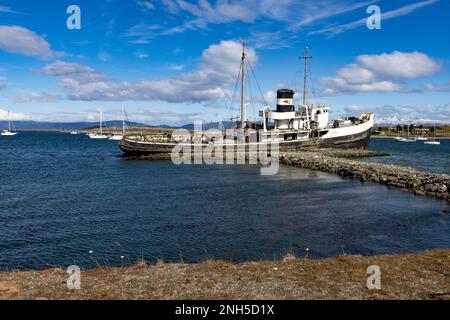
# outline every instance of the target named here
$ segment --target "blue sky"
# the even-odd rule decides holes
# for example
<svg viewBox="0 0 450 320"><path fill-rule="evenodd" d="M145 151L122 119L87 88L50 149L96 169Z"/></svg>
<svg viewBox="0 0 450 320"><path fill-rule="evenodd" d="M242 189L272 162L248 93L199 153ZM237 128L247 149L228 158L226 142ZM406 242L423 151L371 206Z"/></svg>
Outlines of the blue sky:
<svg viewBox="0 0 450 320"><path fill-rule="evenodd" d="M309 97L309 102L325 102L331 107L333 116L373 111L378 122L422 122L433 121L450 122L450 79L449 2L445 0L392 1L270 0L197 0L141 0L77 1L53 0L31 1L0 1L0 119L6 117L6 110L10 110L15 120L65 121L96 120L101 109L107 119L119 119L122 104L132 120L153 124L185 124L197 119L208 121L224 120L238 114L238 102L232 102L240 57L240 38L248 38L248 55L262 93L254 80L250 82L249 103L250 118L256 119L256 111L266 102L274 105L274 92L281 87L302 88L302 63L298 59L307 44L312 52L311 72L314 91ZM69 30L66 25L67 6L77 4L81 10L81 30ZM367 7L375 3L381 10L381 30L369 30L366 25Z"/></svg>

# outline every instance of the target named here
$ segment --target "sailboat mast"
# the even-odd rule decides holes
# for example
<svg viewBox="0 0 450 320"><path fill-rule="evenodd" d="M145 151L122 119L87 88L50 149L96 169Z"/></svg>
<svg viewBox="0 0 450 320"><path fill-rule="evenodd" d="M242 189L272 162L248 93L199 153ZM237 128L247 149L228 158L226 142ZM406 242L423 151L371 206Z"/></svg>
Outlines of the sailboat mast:
<svg viewBox="0 0 450 320"><path fill-rule="evenodd" d="M305 49L304 56L299 57L299 59L304 59L304 75L303 94L302 103L304 106L306 102L307 88L307 63L308 59L310 59L313 57L308 55L308 47L305 47Z"/></svg>
<svg viewBox="0 0 450 320"><path fill-rule="evenodd" d="M102 111L100 111L100 134L104 133L103 132L102 129L103 115Z"/></svg>
<svg viewBox="0 0 450 320"><path fill-rule="evenodd" d="M245 51L246 41L244 38L242 41L243 49L241 61L242 70L242 74L241 95L241 128L244 128L246 124L247 120L246 110L245 101L245 95L246 67L246 55Z"/></svg>
<svg viewBox="0 0 450 320"><path fill-rule="evenodd" d="M11 124L10 113L8 110L8 131L11 132Z"/></svg>
<svg viewBox="0 0 450 320"><path fill-rule="evenodd" d="M433 131L433 140L437 139L436 138L436 130L435 121L433 121L433 128L434 126Z"/></svg>
<svg viewBox="0 0 450 320"><path fill-rule="evenodd" d="M125 131L125 111L123 105L122 107L122 132L124 135Z"/></svg>

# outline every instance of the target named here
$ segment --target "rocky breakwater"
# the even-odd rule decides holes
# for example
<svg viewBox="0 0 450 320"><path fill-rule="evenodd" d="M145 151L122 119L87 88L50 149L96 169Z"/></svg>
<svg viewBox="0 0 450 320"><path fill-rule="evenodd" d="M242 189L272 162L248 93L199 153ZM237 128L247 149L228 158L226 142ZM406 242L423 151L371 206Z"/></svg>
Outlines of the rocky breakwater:
<svg viewBox="0 0 450 320"><path fill-rule="evenodd" d="M289 152L280 154L280 163L315 170L333 173L343 177L349 177L365 181L378 183L397 188L403 191L407 191L412 192L418 195L424 195L436 198L450 202L450 175L438 174L420 171L408 167L371 163L349 159L352 153L327 151L321 152ZM363 155L355 154L355 158Z"/></svg>

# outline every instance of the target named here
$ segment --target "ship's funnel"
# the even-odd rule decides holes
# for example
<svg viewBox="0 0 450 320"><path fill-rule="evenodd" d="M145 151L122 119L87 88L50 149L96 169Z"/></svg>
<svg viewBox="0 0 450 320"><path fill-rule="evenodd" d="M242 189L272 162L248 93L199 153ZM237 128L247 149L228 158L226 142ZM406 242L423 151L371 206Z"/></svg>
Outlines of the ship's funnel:
<svg viewBox="0 0 450 320"><path fill-rule="evenodd" d="M290 89L281 89L277 90L277 112L291 112L295 110L293 103L294 91Z"/></svg>

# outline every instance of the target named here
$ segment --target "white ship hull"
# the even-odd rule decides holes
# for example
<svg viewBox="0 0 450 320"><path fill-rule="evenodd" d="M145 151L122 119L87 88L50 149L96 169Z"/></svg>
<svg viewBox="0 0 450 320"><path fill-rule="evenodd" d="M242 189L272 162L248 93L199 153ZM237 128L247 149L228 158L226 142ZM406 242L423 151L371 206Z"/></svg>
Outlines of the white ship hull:
<svg viewBox="0 0 450 320"><path fill-rule="evenodd" d="M17 132L4 131L3 133L2 131L0 135L3 136L13 136L17 135Z"/></svg>
<svg viewBox="0 0 450 320"><path fill-rule="evenodd" d="M101 140L105 139L109 139L109 136L101 134L90 134L88 135L90 139L97 139Z"/></svg>

